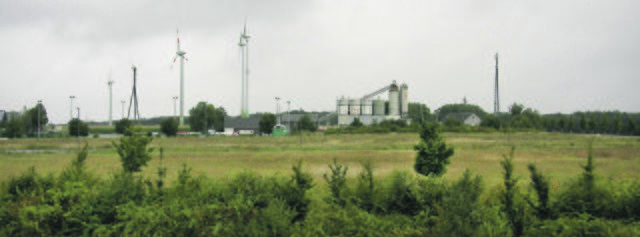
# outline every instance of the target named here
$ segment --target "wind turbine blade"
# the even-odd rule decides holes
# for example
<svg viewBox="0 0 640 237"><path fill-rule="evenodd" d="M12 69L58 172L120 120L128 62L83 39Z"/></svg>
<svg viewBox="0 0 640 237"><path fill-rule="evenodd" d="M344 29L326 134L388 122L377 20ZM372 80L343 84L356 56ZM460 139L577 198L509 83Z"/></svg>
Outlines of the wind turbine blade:
<svg viewBox="0 0 640 237"><path fill-rule="evenodd" d="M173 60L173 63L175 63L177 59L178 56L176 55Z"/></svg>

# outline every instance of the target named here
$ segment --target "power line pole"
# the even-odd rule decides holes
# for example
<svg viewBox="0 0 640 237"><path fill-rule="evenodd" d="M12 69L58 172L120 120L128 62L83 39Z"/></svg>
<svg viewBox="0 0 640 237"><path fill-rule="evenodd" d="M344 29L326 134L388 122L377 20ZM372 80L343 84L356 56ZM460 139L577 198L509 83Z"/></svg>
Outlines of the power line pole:
<svg viewBox="0 0 640 237"><path fill-rule="evenodd" d="M108 81L109 91L109 126L112 126L112 86L114 83L113 79Z"/></svg>
<svg viewBox="0 0 640 237"><path fill-rule="evenodd" d="M69 95L70 101L70 120L73 119L73 101L76 97L72 95L70 97Z"/></svg>
<svg viewBox="0 0 640 237"><path fill-rule="evenodd" d="M37 137L40 138L41 124L41 119L40 112L42 100L38 100L38 104L37 105L38 109L37 122L38 122Z"/></svg>
<svg viewBox="0 0 640 237"><path fill-rule="evenodd" d="M495 55L495 81L494 108L494 115L496 115L496 116L500 113L499 94L499 67L498 69L499 58L497 52Z"/></svg>
<svg viewBox="0 0 640 237"><path fill-rule="evenodd" d="M174 105L174 109L173 116L176 117L177 117L177 113L176 110L177 112L176 105L178 97L179 96L174 96L172 97L173 99Z"/></svg>

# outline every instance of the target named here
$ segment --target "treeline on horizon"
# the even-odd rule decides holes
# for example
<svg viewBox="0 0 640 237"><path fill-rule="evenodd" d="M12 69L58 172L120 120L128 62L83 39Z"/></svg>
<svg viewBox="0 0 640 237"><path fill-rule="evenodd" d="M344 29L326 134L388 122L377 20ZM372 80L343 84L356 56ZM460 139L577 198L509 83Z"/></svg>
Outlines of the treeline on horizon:
<svg viewBox="0 0 640 237"><path fill-rule="evenodd" d="M408 116L411 122L407 122L403 120L390 120L380 121L368 126L363 125L359 120L355 120L350 126L326 130L329 134L352 133L376 133L399 132L419 132L421 122L437 122L443 124L443 131L454 132L491 132L542 131L568 133L599 134L625 135L640 136L640 127L638 123L640 119L640 113L630 113L615 111L597 111L575 112L571 114L563 114L559 113L542 115L537 110L515 103L509 107L509 111L497 114L488 113L478 106L471 104L449 104L441 107L432 113L426 105L417 103L410 103ZM455 113L472 113L478 116L482 121L479 126L469 126L457 119L447 116Z"/></svg>
<svg viewBox="0 0 640 237"><path fill-rule="evenodd" d="M375 176L376 165L365 161L354 178L348 178L350 169L335 159L329 164L322 180L316 180L304 168L302 160L293 165L289 176L282 175L262 176L246 171L229 178L214 180L204 175L194 176L186 165L177 171L177 177L168 187L166 177L168 170L163 164L163 148L159 150L160 165L155 176L143 177L140 171L152 157L151 138L132 132L132 136L120 138L120 143L113 142L113 147L121 158L122 168L105 179L99 178L85 167L88 156L87 145L61 173L42 175L32 168L0 185L0 236L636 236L640 235L640 180L610 180L597 175L597 165L590 145L581 174L564 183L558 185L533 163L528 165L528 178L517 178L525 175L514 173L514 149L498 163L502 168L502 183L487 188L482 178L468 170L457 180L447 180L442 176L454 151L438 133L438 125L426 124L415 147L416 155L415 172L397 171L385 177Z"/></svg>

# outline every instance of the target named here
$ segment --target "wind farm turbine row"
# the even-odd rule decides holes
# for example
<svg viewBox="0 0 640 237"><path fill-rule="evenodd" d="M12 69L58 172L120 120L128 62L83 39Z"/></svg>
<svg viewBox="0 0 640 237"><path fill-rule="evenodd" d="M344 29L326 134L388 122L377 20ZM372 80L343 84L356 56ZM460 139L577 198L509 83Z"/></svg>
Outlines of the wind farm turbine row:
<svg viewBox="0 0 640 237"><path fill-rule="evenodd" d="M240 35L238 46L240 47L241 55L241 104L240 113L241 117L245 118L249 117L249 68L248 59L249 61L249 40L251 37L247 31L246 21ZM174 101L174 115L175 113L175 100L179 99L179 122L180 126L184 126L185 100L185 62L189 59L185 56L187 52L181 48L179 29L176 32L176 51L172 63L175 64L179 60L180 71L179 74L180 81L179 96L171 97ZM135 120L139 119L139 116L136 86L136 72L138 68L134 65L132 65L133 75L133 81L132 92L130 100L129 111L127 114L127 119L131 114L131 109L134 108L133 115ZM115 82L111 77L111 72L109 72L107 84L109 88L109 117L108 121L110 126L112 123L112 87Z"/></svg>

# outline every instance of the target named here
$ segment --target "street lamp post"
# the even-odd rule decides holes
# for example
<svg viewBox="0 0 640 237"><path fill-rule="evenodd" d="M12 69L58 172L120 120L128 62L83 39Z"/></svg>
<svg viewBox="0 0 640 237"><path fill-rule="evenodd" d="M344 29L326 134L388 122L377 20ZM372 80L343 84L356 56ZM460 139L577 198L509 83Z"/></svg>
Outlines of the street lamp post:
<svg viewBox="0 0 640 237"><path fill-rule="evenodd" d="M279 110L279 103L280 97L275 97L276 103L276 111L277 125L281 124L280 123Z"/></svg>
<svg viewBox="0 0 640 237"><path fill-rule="evenodd" d="M121 118L124 118L124 106L126 101L124 100L119 101L121 102Z"/></svg>
<svg viewBox="0 0 640 237"><path fill-rule="evenodd" d="M291 123L290 108L291 101L289 101L291 100L287 101L287 111L288 125L289 133L291 130Z"/></svg>
<svg viewBox="0 0 640 237"><path fill-rule="evenodd" d="M38 109L38 113L37 118L38 126L37 137L40 138L41 124L40 108L41 106L42 100L38 100L38 104L37 105Z"/></svg>
<svg viewBox="0 0 640 237"><path fill-rule="evenodd" d="M73 119L73 114L72 116L73 110L73 101L76 97L72 95L70 97L69 95L70 101L70 120Z"/></svg>
<svg viewBox="0 0 640 237"><path fill-rule="evenodd" d="M180 97L177 96L173 96L172 99L173 97L174 107L174 113L173 111L174 117L177 117L177 111L176 107L177 103L177 99Z"/></svg>
<svg viewBox="0 0 640 237"><path fill-rule="evenodd" d="M80 135L80 124L81 126L80 119L80 109L81 108L77 107L77 136L79 141Z"/></svg>
<svg viewBox="0 0 640 237"><path fill-rule="evenodd" d="M204 123L204 128L205 136L208 136L207 119L207 104L205 101L204 106L204 118L205 116Z"/></svg>

